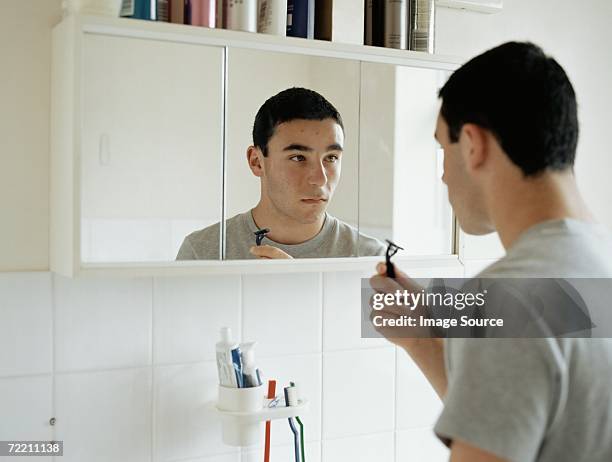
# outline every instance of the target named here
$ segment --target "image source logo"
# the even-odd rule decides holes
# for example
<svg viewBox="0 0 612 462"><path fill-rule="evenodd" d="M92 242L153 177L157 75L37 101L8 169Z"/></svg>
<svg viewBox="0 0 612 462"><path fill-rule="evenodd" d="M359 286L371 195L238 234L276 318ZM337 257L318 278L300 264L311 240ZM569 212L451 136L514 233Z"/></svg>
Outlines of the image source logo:
<svg viewBox="0 0 612 462"><path fill-rule="evenodd" d="M564 336L612 338L612 314L608 304L612 297L612 279L553 279L549 278L515 279L487 279L439 278L434 279L416 279L411 289L400 289L390 292L377 291L372 288L368 279L363 279L361 286L361 333L364 338L452 337L527 338L560 337Z"/></svg>

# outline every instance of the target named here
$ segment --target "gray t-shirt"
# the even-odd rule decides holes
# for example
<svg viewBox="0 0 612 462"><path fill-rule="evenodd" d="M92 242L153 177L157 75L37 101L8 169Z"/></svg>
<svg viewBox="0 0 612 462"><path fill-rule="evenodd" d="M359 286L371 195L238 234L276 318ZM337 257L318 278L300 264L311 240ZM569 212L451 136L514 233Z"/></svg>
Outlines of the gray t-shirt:
<svg viewBox="0 0 612 462"><path fill-rule="evenodd" d="M275 242L265 237L261 243L279 248L294 258L312 258L366 256L384 255L386 248L379 240L360 233L353 227L326 213L325 221L319 233L308 241L298 244L287 245ZM248 250L255 244L255 237L254 232L259 229L253 219L251 210L228 219L226 223L226 259L256 259ZM186 237L177 255L177 260L219 259L219 223L192 233Z"/></svg>
<svg viewBox="0 0 612 462"><path fill-rule="evenodd" d="M435 426L435 433L446 443L454 439L459 439L510 461L523 462L612 462L612 340L575 338L509 339L454 339L447 339L445 348L448 388L444 401L444 408ZM539 277L575 278L584 277L612 278L612 238L604 226L569 219L541 222L523 233L508 251L507 255L476 276L486 278Z"/></svg>

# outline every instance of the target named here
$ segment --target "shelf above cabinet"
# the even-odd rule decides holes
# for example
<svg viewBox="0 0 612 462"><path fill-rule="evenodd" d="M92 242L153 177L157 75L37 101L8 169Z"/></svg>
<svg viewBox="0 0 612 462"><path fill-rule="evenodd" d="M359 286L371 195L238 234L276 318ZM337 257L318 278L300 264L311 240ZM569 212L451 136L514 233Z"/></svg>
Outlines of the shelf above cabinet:
<svg viewBox="0 0 612 462"><path fill-rule="evenodd" d="M384 63L431 69L448 70L455 70L464 60L457 57L438 55L412 51L352 44L346 44L324 41L229 30L132 19L84 15L74 17L75 21L84 32L113 35L216 46L222 46L299 54L333 58L358 60L366 62Z"/></svg>

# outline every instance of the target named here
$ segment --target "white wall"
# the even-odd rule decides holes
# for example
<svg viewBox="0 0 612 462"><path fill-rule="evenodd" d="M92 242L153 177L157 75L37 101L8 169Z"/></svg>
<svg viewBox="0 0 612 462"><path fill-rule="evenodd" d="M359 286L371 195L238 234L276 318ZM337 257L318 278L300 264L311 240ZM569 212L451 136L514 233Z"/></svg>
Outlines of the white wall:
<svg viewBox="0 0 612 462"><path fill-rule="evenodd" d="M0 123L0 209L2 215L0 229L0 271L15 270L43 270L49 268L48 247L49 217L49 128L51 27L61 19L60 0L1 0L0 5Z"/></svg>
<svg viewBox="0 0 612 462"><path fill-rule="evenodd" d="M347 273L148 278L84 277L72 280L42 272L0 274L0 440L63 440L65 447L63 461L147 462L151 461L230 462L261 460L261 447L240 452L221 443L220 420L210 407L217 394L217 375L214 348L220 326L230 326L240 340L257 340L257 362L265 377L298 382L303 396L311 401L310 412L303 416L309 461L367 461L394 462L397 450L398 460L444 461L446 449L435 440L431 428L442 404L406 355L381 339L360 339L360 272ZM286 420L274 422L272 436L274 460L291 460L290 434ZM463 268L412 269L415 277L461 277ZM57 419L54 427L48 423L51 416Z"/></svg>
<svg viewBox="0 0 612 462"><path fill-rule="evenodd" d="M393 192L394 188L393 177L396 148L395 143L395 124L396 78L395 66L377 63L363 62L361 68L360 125L365 128L359 132L359 166L361 172L367 172L374 181L361 181L359 186L359 203L360 231L383 240L393 234Z"/></svg>
<svg viewBox="0 0 612 462"><path fill-rule="evenodd" d="M444 451L431 435L431 424L440 405L405 355L384 343L360 340L355 312L359 296L358 273L347 273L185 278L126 279L104 278L68 280L45 272L0 273L0 439L63 439L66 445L65 461L139 461L230 462L260 460L258 451L245 451L242 455L220 444L219 424L204 405L214 398L216 378L212 352L218 327L227 323L245 338L260 340L261 368L281 379L296 378L313 404L306 428L310 461L357 461L444 460ZM48 269L48 126L50 27L60 16L60 0L1 0L0 5L0 49L2 53L0 128L1 145L0 202L3 216L0 231L0 270ZM589 201L604 223L612 224L612 211L604 207L611 190L604 178L612 162L607 156L607 108L611 106L612 92L606 84L612 64L603 58L610 48L611 33L606 31L612 8L603 0L580 4L567 0L507 0L504 12L496 16L440 10L438 14L438 52L469 56L514 35L541 43L565 65L575 83L581 103L582 135L577 172ZM273 426L276 445L288 442L287 429L281 422ZM431 268L421 273L409 271L413 276L450 276L439 269ZM289 460L287 445L274 448L280 460ZM470 262L469 272L476 271L485 260ZM51 416L58 418L56 427L47 424ZM471 249L483 260L476 242Z"/></svg>

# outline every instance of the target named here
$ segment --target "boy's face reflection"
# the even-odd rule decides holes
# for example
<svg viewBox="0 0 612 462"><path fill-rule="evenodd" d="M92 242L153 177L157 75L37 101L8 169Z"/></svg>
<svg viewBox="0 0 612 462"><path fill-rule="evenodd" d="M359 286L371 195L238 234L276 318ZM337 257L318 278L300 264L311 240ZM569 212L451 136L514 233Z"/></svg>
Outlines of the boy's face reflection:
<svg viewBox="0 0 612 462"><path fill-rule="evenodd" d="M262 199L267 200L278 213L302 224L314 223L322 217L332 198L341 173L341 160L344 143L344 134L342 129L332 118L320 121L298 119L278 125L268 143L268 153L266 157L261 156Z"/></svg>

